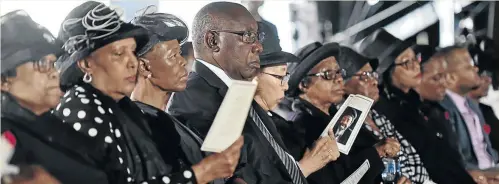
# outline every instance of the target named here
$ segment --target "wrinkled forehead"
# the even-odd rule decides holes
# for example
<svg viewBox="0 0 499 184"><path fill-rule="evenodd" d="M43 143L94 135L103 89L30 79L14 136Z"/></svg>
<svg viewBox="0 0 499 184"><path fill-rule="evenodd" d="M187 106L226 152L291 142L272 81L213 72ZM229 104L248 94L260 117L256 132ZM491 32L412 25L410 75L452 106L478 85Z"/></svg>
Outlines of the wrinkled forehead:
<svg viewBox="0 0 499 184"><path fill-rule="evenodd" d="M253 17L244 9L235 9L225 14L220 14L216 16L218 18L220 22L219 23L220 29L224 30L239 31L249 31L256 32L258 31L258 27L257 23Z"/></svg>
<svg viewBox="0 0 499 184"><path fill-rule="evenodd" d="M331 56L324 59L312 68L311 72L314 73L320 72L328 70L334 70L339 69L339 66L335 57L333 56Z"/></svg>

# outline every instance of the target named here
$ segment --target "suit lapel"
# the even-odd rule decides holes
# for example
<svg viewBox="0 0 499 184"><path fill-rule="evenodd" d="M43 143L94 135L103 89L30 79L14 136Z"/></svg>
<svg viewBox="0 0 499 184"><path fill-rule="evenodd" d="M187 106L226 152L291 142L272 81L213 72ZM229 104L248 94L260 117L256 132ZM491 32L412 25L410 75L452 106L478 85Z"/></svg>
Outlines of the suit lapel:
<svg viewBox="0 0 499 184"><path fill-rule="evenodd" d="M206 66L202 63L197 60L193 63L194 67L193 71L199 74L209 85L214 87L218 89L218 93L223 97L224 97L228 89L228 86L214 73Z"/></svg>

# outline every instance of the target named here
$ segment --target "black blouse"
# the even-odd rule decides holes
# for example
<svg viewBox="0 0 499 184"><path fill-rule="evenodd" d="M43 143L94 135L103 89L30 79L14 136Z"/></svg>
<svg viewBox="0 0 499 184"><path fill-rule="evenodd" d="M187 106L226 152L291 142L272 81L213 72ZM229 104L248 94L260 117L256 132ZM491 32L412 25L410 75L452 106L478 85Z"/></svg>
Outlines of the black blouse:
<svg viewBox="0 0 499 184"><path fill-rule="evenodd" d="M95 165L105 171L108 177L109 183L196 183L196 179L190 167L181 169L177 172L173 173L173 167L165 163L158 150L155 143L151 140L150 135L151 130L145 118L139 108L127 97L124 98L117 103L111 98L105 95L90 85L86 84L79 85L81 86L76 85L67 91L59 104L54 111L54 115L61 119L65 125L73 127L73 129L81 134L91 138L97 146L98 155L93 159ZM89 154L97 150L89 150L80 154Z"/></svg>

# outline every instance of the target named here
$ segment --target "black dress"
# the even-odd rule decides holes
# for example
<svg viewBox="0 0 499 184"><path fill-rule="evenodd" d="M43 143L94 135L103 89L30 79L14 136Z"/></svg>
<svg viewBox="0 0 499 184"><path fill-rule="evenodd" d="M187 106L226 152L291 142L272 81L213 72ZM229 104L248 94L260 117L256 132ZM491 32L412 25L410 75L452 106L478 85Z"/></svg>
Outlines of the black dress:
<svg viewBox="0 0 499 184"><path fill-rule="evenodd" d="M380 100L375 105L376 110L386 115L393 124L398 132L404 136L414 147L421 157L421 163L423 163L431 179L435 182L441 184L448 184L459 183L461 184L474 183L473 179L468 174L460 162L460 157L454 145L450 143L454 140L451 133L449 133L451 125L446 117L446 112L437 103L429 102L422 103L419 96L415 91L411 90L406 95L399 90L386 86L380 96Z"/></svg>
<svg viewBox="0 0 499 184"><path fill-rule="evenodd" d="M273 112L272 117L283 138L285 144L297 161L302 158L307 148L311 148L322 132L326 128L332 117L324 113L308 102L302 99L299 98L295 99L284 99ZM370 170L364 175L359 183L374 183L380 179L379 177L384 168L384 166L376 150L373 146L377 140L367 129L361 129L348 156L342 153L337 160L328 164L322 169L310 175L307 179L310 183L322 184L323 183L340 183L348 177L352 173L367 159L370 164Z"/></svg>
<svg viewBox="0 0 499 184"><path fill-rule="evenodd" d="M158 150L165 161L168 165L172 166L172 172L180 172L182 168L189 167L200 162L205 157L209 154L201 151L202 141L197 135L182 124L172 116L171 116L164 111L138 101L135 102L142 111L149 122L149 126L151 129L150 135L153 141L157 144ZM214 183L224 183L224 179L214 180Z"/></svg>
<svg viewBox="0 0 499 184"><path fill-rule="evenodd" d="M81 152L82 155L93 153L99 153L91 159L94 163L93 166L97 167L105 172L110 183L196 183L196 179L190 167L181 168L178 172L173 172L173 167L165 163L155 144L152 140L150 136L151 129L141 110L127 97L122 98L118 103L86 83L79 86L77 85L67 91L60 103L55 109L54 113L58 118L62 119L64 125L74 128L75 131L91 139L93 144L96 145L96 150L86 150Z"/></svg>
<svg viewBox="0 0 499 184"><path fill-rule="evenodd" d="M108 183L106 173L98 167L95 167L92 158L94 153L83 154L79 154L83 151L95 149L95 145L92 144L92 140L75 132L68 127L62 124L59 119L55 118L48 112L40 116L36 115L27 109L21 107L11 95L2 92L2 107L1 116L2 124L1 128L2 134L12 134L16 141L14 153L9 164L19 165L32 164L41 166L62 183L83 184L103 184Z"/></svg>

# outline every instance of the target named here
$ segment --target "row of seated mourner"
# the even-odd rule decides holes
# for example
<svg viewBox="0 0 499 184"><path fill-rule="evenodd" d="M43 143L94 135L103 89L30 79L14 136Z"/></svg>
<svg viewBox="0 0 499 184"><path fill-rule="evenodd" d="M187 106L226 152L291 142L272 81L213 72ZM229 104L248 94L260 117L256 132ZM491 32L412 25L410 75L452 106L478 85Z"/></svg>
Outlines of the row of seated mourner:
<svg viewBox="0 0 499 184"><path fill-rule="evenodd" d="M47 29L33 21L24 10L13 11L1 17L1 105L2 135L15 150L8 164L19 167L19 173L2 175L4 183L73 184L171 183L176 184L214 183L261 184L338 184L345 180L367 159L370 167L357 183L389 183L381 177L385 169L384 159L391 158L397 160L398 174L393 183L448 184L499 183L498 155L494 147L495 140L490 137L499 122L489 107L479 103L478 99L486 95L490 80L488 68L476 68L467 47L454 46L436 49L400 40L381 28L365 38L358 49L333 43L311 43L293 54L282 51L277 34L269 23L256 21L242 5L228 2L214 2L203 7L196 15L191 30L178 18L171 14L145 11L130 22L122 22L118 13L102 3L88 1L73 9L61 24L58 37L54 37ZM241 137L222 153L204 153L200 148L228 88L233 80L257 80L258 86ZM348 94L359 94L376 100L360 130L348 155L339 152L333 131L323 137L319 137ZM187 63L181 54L181 46L189 36L191 32L195 60L190 73L184 67Z"/></svg>

